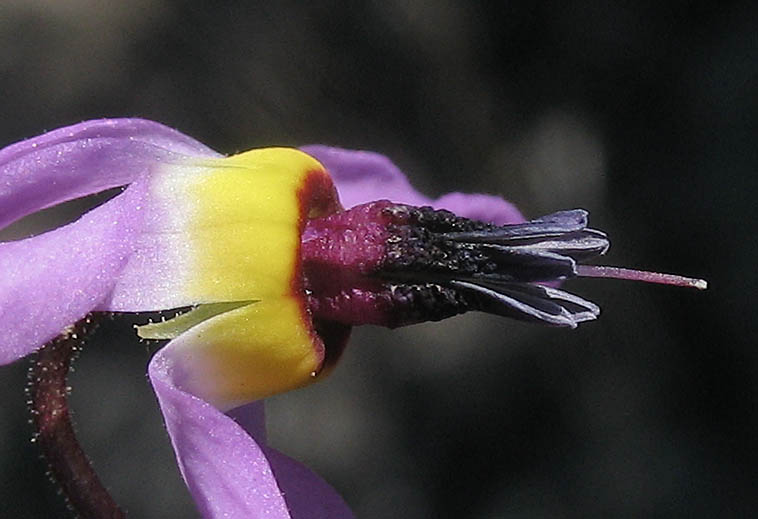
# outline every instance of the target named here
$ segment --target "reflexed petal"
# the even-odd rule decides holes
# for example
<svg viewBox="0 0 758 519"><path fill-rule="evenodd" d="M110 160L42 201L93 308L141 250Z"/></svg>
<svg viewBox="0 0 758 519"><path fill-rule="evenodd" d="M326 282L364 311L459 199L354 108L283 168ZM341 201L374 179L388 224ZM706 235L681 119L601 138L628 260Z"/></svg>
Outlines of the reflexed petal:
<svg viewBox="0 0 758 519"><path fill-rule="evenodd" d="M500 225L520 223L526 220L514 205L499 197L490 195L478 194L449 193L437 199L431 204L438 209L446 209L466 218L488 222Z"/></svg>
<svg viewBox="0 0 758 519"><path fill-rule="evenodd" d="M183 477L204 518L239 517L256 517L289 518L286 505L264 453L260 446L238 424L206 402L177 388L173 382L172 367L160 350L153 358L149 366L149 375L160 404Z"/></svg>
<svg viewBox="0 0 758 519"><path fill-rule="evenodd" d="M524 218L515 206L501 198L489 195L475 194L449 193L435 200L425 197L414 189L400 169L385 156L373 152L349 150L319 145L310 145L300 148L315 157L326 167L336 184L342 204L347 208L374 200L389 199L390 201L412 205L430 205L437 209L446 209L464 217L495 223L500 225L523 222Z"/></svg>
<svg viewBox="0 0 758 519"><path fill-rule="evenodd" d="M338 495L322 480L303 467L263 445L265 441L263 426L263 404L259 402L233 412L240 424L204 401L177 388L175 384L172 362L165 348L155 355L149 366L149 374L161 407L182 474L203 517L207 519L234 517L255 518L331 518L338 519L352 517L347 507Z"/></svg>
<svg viewBox="0 0 758 519"><path fill-rule="evenodd" d="M138 210L145 191L143 183L137 181L123 193L70 224L50 232L24 240L0 244L0 320L3 326L3 335L0 344L0 363L4 364L26 355L44 344L91 311L109 294L115 282L116 275L126 264L141 226L141 214Z"/></svg>
<svg viewBox="0 0 758 519"><path fill-rule="evenodd" d="M403 173L386 157L375 152L350 150L319 145L308 145L300 148L305 152L311 155L321 162L330 174L337 187L342 205L347 208L374 200L390 199L390 201L412 205L429 205L431 200L414 190Z"/></svg>
<svg viewBox="0 0 758 519"><path fill-rule="evenodd" d="M350 519L354 517L351 511L340 495L325 481L302 464L273 449L266 449L269 462L289 508L293 519Z"/></svg>
<svg viewBox="0 0 758 519"><path fill-rule="evenodd" d="M293 296L268 299L256 302L214 316L194 326L171 341L161 352L167 366L170 362L173 383L178 387L199 397L220 409L226 411L250 402L314 382L323 364L325 350L321 337L314 332L311 321L301 298Z"/></svg>
<svg viewBox="0 0 758 519"><path fill-rule="evenodd" d="M319 476L300 463L270 447L264 447L271 468L284 497L293 519L349 519L354 516L341 496L326 482ZM263 404L259 401L232 410L227 413L262 446L266 443L266 436Z"/></svg>
<svg viewBox="0 0 758 519"><path fill-rule="evenodd" d="M117 311L138 311L166 309L198 304L256 300L299 292L301 280L298 252L304 219L336 211L338 207L333 184L315 159L297 150L285 148L266 148L218 159L198 159L181 164L160 165L150 177L143 230L135 253L120 276L112 296L101 309Z"/></svg>
<svg viewBox="0 0 758 519"><path fill-rule="evenodd" d="M219 156L214 152L195 140L158 123L139 119L103 119L89 121L55 130L34 138L22 141L0 150L0 228L28 214L65 201L130 183L159 163L182 161L188 156Z"/></svg>

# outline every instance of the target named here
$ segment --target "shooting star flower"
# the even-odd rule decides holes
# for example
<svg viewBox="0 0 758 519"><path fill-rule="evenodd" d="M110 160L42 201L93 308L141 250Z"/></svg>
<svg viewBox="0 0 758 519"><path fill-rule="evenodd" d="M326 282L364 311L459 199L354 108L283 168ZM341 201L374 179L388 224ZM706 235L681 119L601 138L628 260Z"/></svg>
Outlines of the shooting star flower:
<svg viewBox="0 0 758 519"><path fill-rule="evenodd" d="M556 287L562 280L577 276L619 277L703 287L701 280L580 264L608 250L606 234L588 227L585 210L564 211L526 222L512 205L497 197L453 193L432 201L417 193L393 164L378 154L321 147L259 149L226 158L185 135L154 122L136 119L90 120L0 149L0 229L31 213L71 200L121 186L124 191L72 223L41 235L0 244L0 311L4 340L0 348L0 363L9 363L38 349L93 312L143 312L181 310L173 319L138 327L141 338L170 340L151 360L148 370L184 480L204 517L351 517L348 507L325 482L299 464L266 446L262 398L314 382L333 367L348 340L351 326L370 323L392 327L444 318L473 309L568 328L598 317L598 306Z"/></svg>

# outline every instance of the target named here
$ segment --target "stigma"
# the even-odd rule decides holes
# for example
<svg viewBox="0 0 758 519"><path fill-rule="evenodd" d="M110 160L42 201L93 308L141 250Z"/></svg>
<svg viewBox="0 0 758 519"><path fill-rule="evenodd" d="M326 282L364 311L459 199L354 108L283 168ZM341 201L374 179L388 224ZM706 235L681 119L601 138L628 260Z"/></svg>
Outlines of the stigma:
<svg viewBox="0 0 758 519"><path fill-rule="evenodd" d="M498 226L457 216L449 211L398 204L387 201L375 201L308 222L302 236L302 259L308 305L315 319L351 325L368 324L396 327L426 321L436 321L469 311L477 311L555 326L574 328L582 322L596 319L601 311L596 304L556 287L564 280L576 277L601 277L705 288L706 281L679 276L612 267L587 265L583 263L606 253L610 244L605 233L588 227L588 213L580 209L558 212L519 224Z"/></svg>

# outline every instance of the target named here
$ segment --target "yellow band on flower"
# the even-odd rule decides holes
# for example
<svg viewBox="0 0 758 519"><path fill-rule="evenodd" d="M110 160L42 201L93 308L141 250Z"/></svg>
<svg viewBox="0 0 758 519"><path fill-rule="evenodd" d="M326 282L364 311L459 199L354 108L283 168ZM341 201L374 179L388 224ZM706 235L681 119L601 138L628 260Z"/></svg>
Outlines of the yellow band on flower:
<svg viewBox="0 0 758 519"><path fill-rule="evenodd" d="M251 151L227 158L204 162L185 173L165 171L153 186L158 198L177 199L177 190L181 191L180 198L190 201L191 210L183 214L183 221L173 223L191 257L186 263L184 294L187 299L201 304L194 311L164 323L148 325L139 330L141 336L148 338L168 338L179 332L171 347L176 369L180 369L183 388L223 409L229 408L307 384L320 369L324 359L324 344L314 331L306 304L300 259L300 239L306 220L336 211L339 207L332 181L319 162L296 149L270 148Z"/></svg>
<svg viewBox="0 0 758 519"><path fill-rule="evenodd" d="M251 151L222 160L216 169L193 186L190 194L198 203L191 234L192 247L199 251L197 269L202 275L195 278L188 288L191 295L199 300L228 301L259 299L269 296L292 294L292 283L299 257L300 235L312 201L302 199L300 194L315 177L321 177L321 182L330 182L321 165L314 159L299 151L283 148L270 148ZM325 212L327 208L316 208Z"/></svg>

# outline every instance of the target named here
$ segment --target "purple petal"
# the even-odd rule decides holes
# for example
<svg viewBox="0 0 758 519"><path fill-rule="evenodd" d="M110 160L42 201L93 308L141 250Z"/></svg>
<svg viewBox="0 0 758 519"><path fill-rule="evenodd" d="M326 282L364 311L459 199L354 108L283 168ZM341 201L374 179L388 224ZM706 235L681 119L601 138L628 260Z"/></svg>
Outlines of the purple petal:
<svg viewBox="0 0 758 519"><path fill-rule="evenodd" d="M291 515L295 519L351 519L353 514L339 494L324 480L302 464L272 448L264 447L271 468L283 494ZM254 438L264 446L266 435L262 401L235 408L227 413Z"/></svg>
<svg viewBox="0 0 758 519"><path fill-rule="evenodd" d="M411 205L429 205L431 200L414 190L403 173L385 156L373 152L349 150L319 145L308 145L300 149L319 160L329 172L338 190L342 205L346 208L371 201L385 199Z"/></svg>
<svg viewBox="0 0 758 519"><path fill-rule="evenodd" d="M511 203L497 196L482 194L464 194L455 192L446 194L434 201L432 205L436 208L449 210L461 216L476 220L484 221L500 225L520 223L526 221L520 211Z"/></svg>
<svg viewBox="0 0 758 519"><path fill-rule="evenodd" d="M104 119L89 121L52 131L37 137L22 141L0 150L0 228L25 215L65 201L130 183L156 163L175 159L179 156L218 156L214 152L200 143L174 130L155 122L139 119Z"/></svg>
<svg viewBox="0 0 758 519"><path fill-rule="evenodd" d="M231 412L239 422L222 413L208 403L178 388L174 383L170 344L154 356L149 367L149 374L161 407L183 477L203 517L207 519L233 517L278 519L283 518L351 518L352 514L338 495L316 475L277 452L264 446L265 438L263 427L263 403L257 402Z"/></svg>
<svg viewBox="0 0 758 519"><path fill-rule="evenodd" d="M354 517L352 512L344 501L329 484L302 464L283 454L273 449L266 449L269 462L289 508L292 519L350 519Z"/></svg>
<svg viewBox="0 0 758 519"><path fill-rule="evenodd" d="M449 193L435 200L430 199L417 192L397 166L384 156L373 152L348 150L320 145L310 145L300 148L319 160L330 173L337 187L343 206L347 208L370 201L384 199L411 205L430 205L438 209L446 209L465 217L500 224L524 222L524 218L514 205L498 197L480 194Z"/></svg>
<svg viewBox="0 0 758 519"><path fill-rule="evenodd" d="M141 226L140 213L134 211L144 196L145 186L137 182L120 195L86 214L75 222L50 232L24 240L0 244L0 320L3 324L3 337L0 343L0 364L5 364L24 356L41 346L57 335L67 326L79 320L97 306L109 293L114 285L116 276L128 259Z"/></svg>

